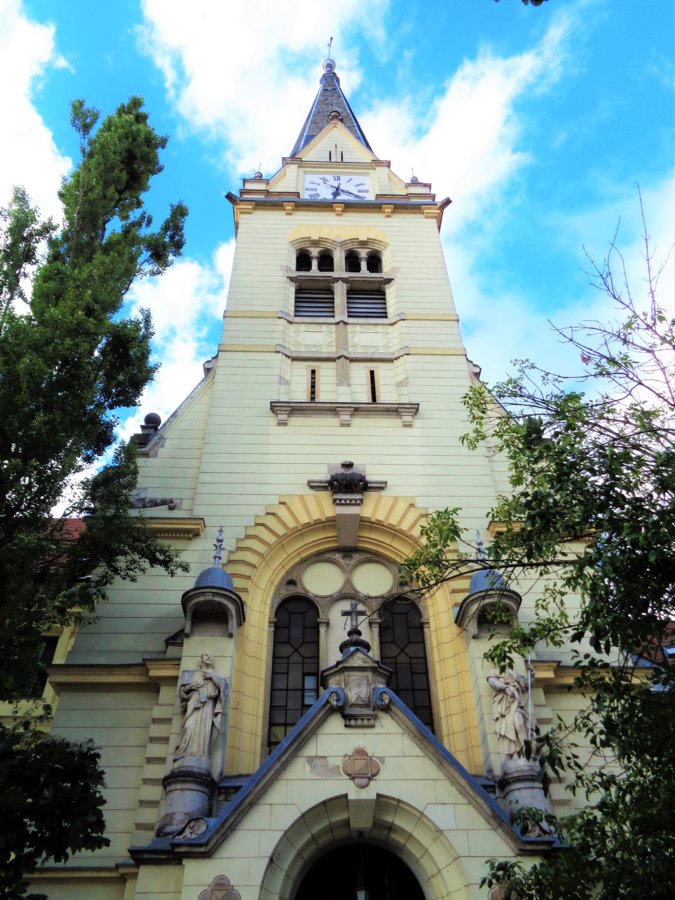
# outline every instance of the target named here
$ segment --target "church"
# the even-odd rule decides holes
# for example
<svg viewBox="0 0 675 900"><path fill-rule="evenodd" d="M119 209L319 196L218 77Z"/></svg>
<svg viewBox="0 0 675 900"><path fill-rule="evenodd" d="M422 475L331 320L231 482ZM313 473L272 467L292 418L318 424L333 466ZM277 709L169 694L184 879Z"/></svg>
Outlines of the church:
<svg viewBox="0 0 675 900"><path fill-rule="evenodd" d="M559 783L545 799L535 765L517 754L535 720L544 725L570 707L573 672L564 653L498 676L483 659L490 635L485 612L500 602L516 622L532 618L535 594L485 571L450 582L427 597L412 593L400 566L419 545L421 527L431 509L459 506L464 530L487 543L500 525L485 518L497 495L509 490L506 461L461 444L468 426L461 398L481 373L465 354L439 234L450 203L417 177L405 182L373 151L341 87L333 60L325 60L316 98L293 146L272 178L257 172L228 197L236 227L236 250L220 345L199 383L165 422L148 413L137 437L140 474L133 506L158 536L181 549L191 572L173 578L150 570L138 581L115 584L93 621L60 635L48 686L55 706L52 733L97 744L106 776L107 848L40 869L31 887L55 900L469 900L487 896L479 886L489 858L533 860L554 850L555 840L544 832L522 833L509 814L523 804L564 812L571 801Z"/></svg>

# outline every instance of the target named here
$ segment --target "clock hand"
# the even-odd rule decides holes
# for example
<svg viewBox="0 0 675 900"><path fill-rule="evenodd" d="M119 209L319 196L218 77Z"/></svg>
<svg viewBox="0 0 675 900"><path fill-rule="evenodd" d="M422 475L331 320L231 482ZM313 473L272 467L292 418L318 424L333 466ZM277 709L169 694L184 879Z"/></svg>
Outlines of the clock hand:
<svg viewBox="0 0 675 900"><path fill-rule="evenodd" d="M347 190L341 187L337 188L338 192L339 192L354 198L357 199L364 199L359 195L350 191ZM335 193L334 196L336 196Z"/></svg>

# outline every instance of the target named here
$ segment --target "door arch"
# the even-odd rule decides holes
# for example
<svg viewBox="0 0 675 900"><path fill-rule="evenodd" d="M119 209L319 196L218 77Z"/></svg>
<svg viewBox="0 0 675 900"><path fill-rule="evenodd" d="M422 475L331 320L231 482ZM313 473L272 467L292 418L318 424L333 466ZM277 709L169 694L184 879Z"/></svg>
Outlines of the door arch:
<svg viewBox="0 0 675 900"><path fill-rule="evenodd" d="M411 870L399 856L384 847L364 841L352 841L329 849L312 862L301 880L293 900L350 900L361 896L365 900L425 900L425 895Z"/></svg>
<svg viewBox="0 0 675 900"><path fill-rule="evenodd" d="M344 793L328 798L301 812L295 820L287 825L269 857L258 896L259 900L296 900L296 895L310 866L320 859L322 854L344 845L359 843L384 847L393 852L413 874L425 900L445 900L449 895L455 900L469 900L470 894L467 874L457 851L446 834L423 812L402 799L378 794L374 806L372 823L366 828L361 821L355 828L351 821L359 801L350 800Z"/></svg>

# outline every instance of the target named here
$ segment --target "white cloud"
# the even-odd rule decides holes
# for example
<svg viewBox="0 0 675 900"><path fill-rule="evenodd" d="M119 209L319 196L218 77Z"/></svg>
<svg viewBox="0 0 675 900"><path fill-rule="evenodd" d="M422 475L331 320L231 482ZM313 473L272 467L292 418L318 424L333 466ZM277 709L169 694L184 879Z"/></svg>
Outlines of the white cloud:
<svg viewBox="0 0 675 900"><path fill-rule="evenodd" d="M154 380L146 389L141 399L140 411L134 410L121 426L120 435L125 439L137 431L143 416L151 411L159 413L163 419L170 415L195 386L203 376L202 364L213 352L218 340L217 327L225 308L235 242L231 240L217 246L211 264L203 265L189 258L180 259L160 278L143 281L133 286L128 309L129 314L137 313L140 308L151 311L155 332L153 343L154 355L163 362Z"/></svg>
<svg viewBox="0 0 675 900"><path fill-rule="evenodd" d="M218 5L210 0L195 0L187 6L178 0L142 0L145 23L140 33L142 46L163 73L167 90L189 127L209 133L224 143L227 163L239 172L253 172L260 162L266 175L277 170L281 153L289 153L318 86L321 59L328 27L335 40L340 72L353 89L359 80L358 61L347 45L349 29L363 27L363 6L360 0L347 0L331 6L327 16L325 4L310 0L274 4L258 0L232 0ZM368 9L369 23L377 21L388 0L373 0ZM384 39L382 32L369 24L369 38L376 44Z"/></svg>
<svg viewBox="0 0 675 900"><path fill-rule="evenodd" d="M41 210L44 215L58 217L61 209L56 195L62 178L71 167L71 160L60 153L55 144L51 133L33 105L32 99L41 79L50 68L61 68L67 64L55 49L55 26L39 24L28 19L22 11L19 0L5 0L0 5L0 118L3 123L3 135L0 144L0 206L8 203L13 185L22 185L27 189L32 200Z"/></svg>
<svg viewBox="0 0 675 900"><path fill-rule="evenodd" d="M409 178L411 170L423 181L433 178L435 191L442 197L448 195L459 199L445 225L445 229L455 231L494 204L495 194L506 190L509 179L528 162L528 154L518 147L522 124L516 109L517 101L524 96L543 91L560 77L568 51L568 43L573 27L573 18L558 16L539 43L530 50L511 57L500 57L484 48L475 60L465 60L449 81L424 118L414 99L406 98L360 116L364 129L376 151L383 147L400 177Z"/></svg>
<svg viewBox="0 0 675 900"><path fill-rule="evenodd" d="M636 184L614 187L611 199L579 214L556 214L556 226L561 246L577 251L578 288L557 297L557 308L549 314L552 324L562 328L586 322L618 322L623 317L608 293L594 289L581 272L591 273L593 261L601 268L616 234L616 250L610 261L617 288L623 292L624 275L638 309L646 310L649 304L643 226ZM475 258L453 244L447 251L449 267L463 290L459 306L470 356L482 367L487 382L501 381L513 358L528 358L550 371L568 374L581 371L579 356L554 331L532 299L509 291L488 290L478 271ZM651 185L644 185L641 192L654 274L661 268L657 300L660 306L675 316L675 260L673 255L675 182L670 176Z"/></svg>

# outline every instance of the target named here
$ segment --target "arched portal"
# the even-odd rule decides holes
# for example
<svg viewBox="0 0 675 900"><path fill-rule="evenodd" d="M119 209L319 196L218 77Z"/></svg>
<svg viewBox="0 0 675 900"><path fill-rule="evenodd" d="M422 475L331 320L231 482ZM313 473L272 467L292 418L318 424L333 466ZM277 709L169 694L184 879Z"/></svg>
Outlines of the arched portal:
<svg viewBox="0 0 675 900"><path fill-rule="evenodd" d="M424 894L411 870L397 855L382 847L362 841L341 844L324 853L311 865L302 879L295 895L294 900L351 900L425 900Z"/></svg>

